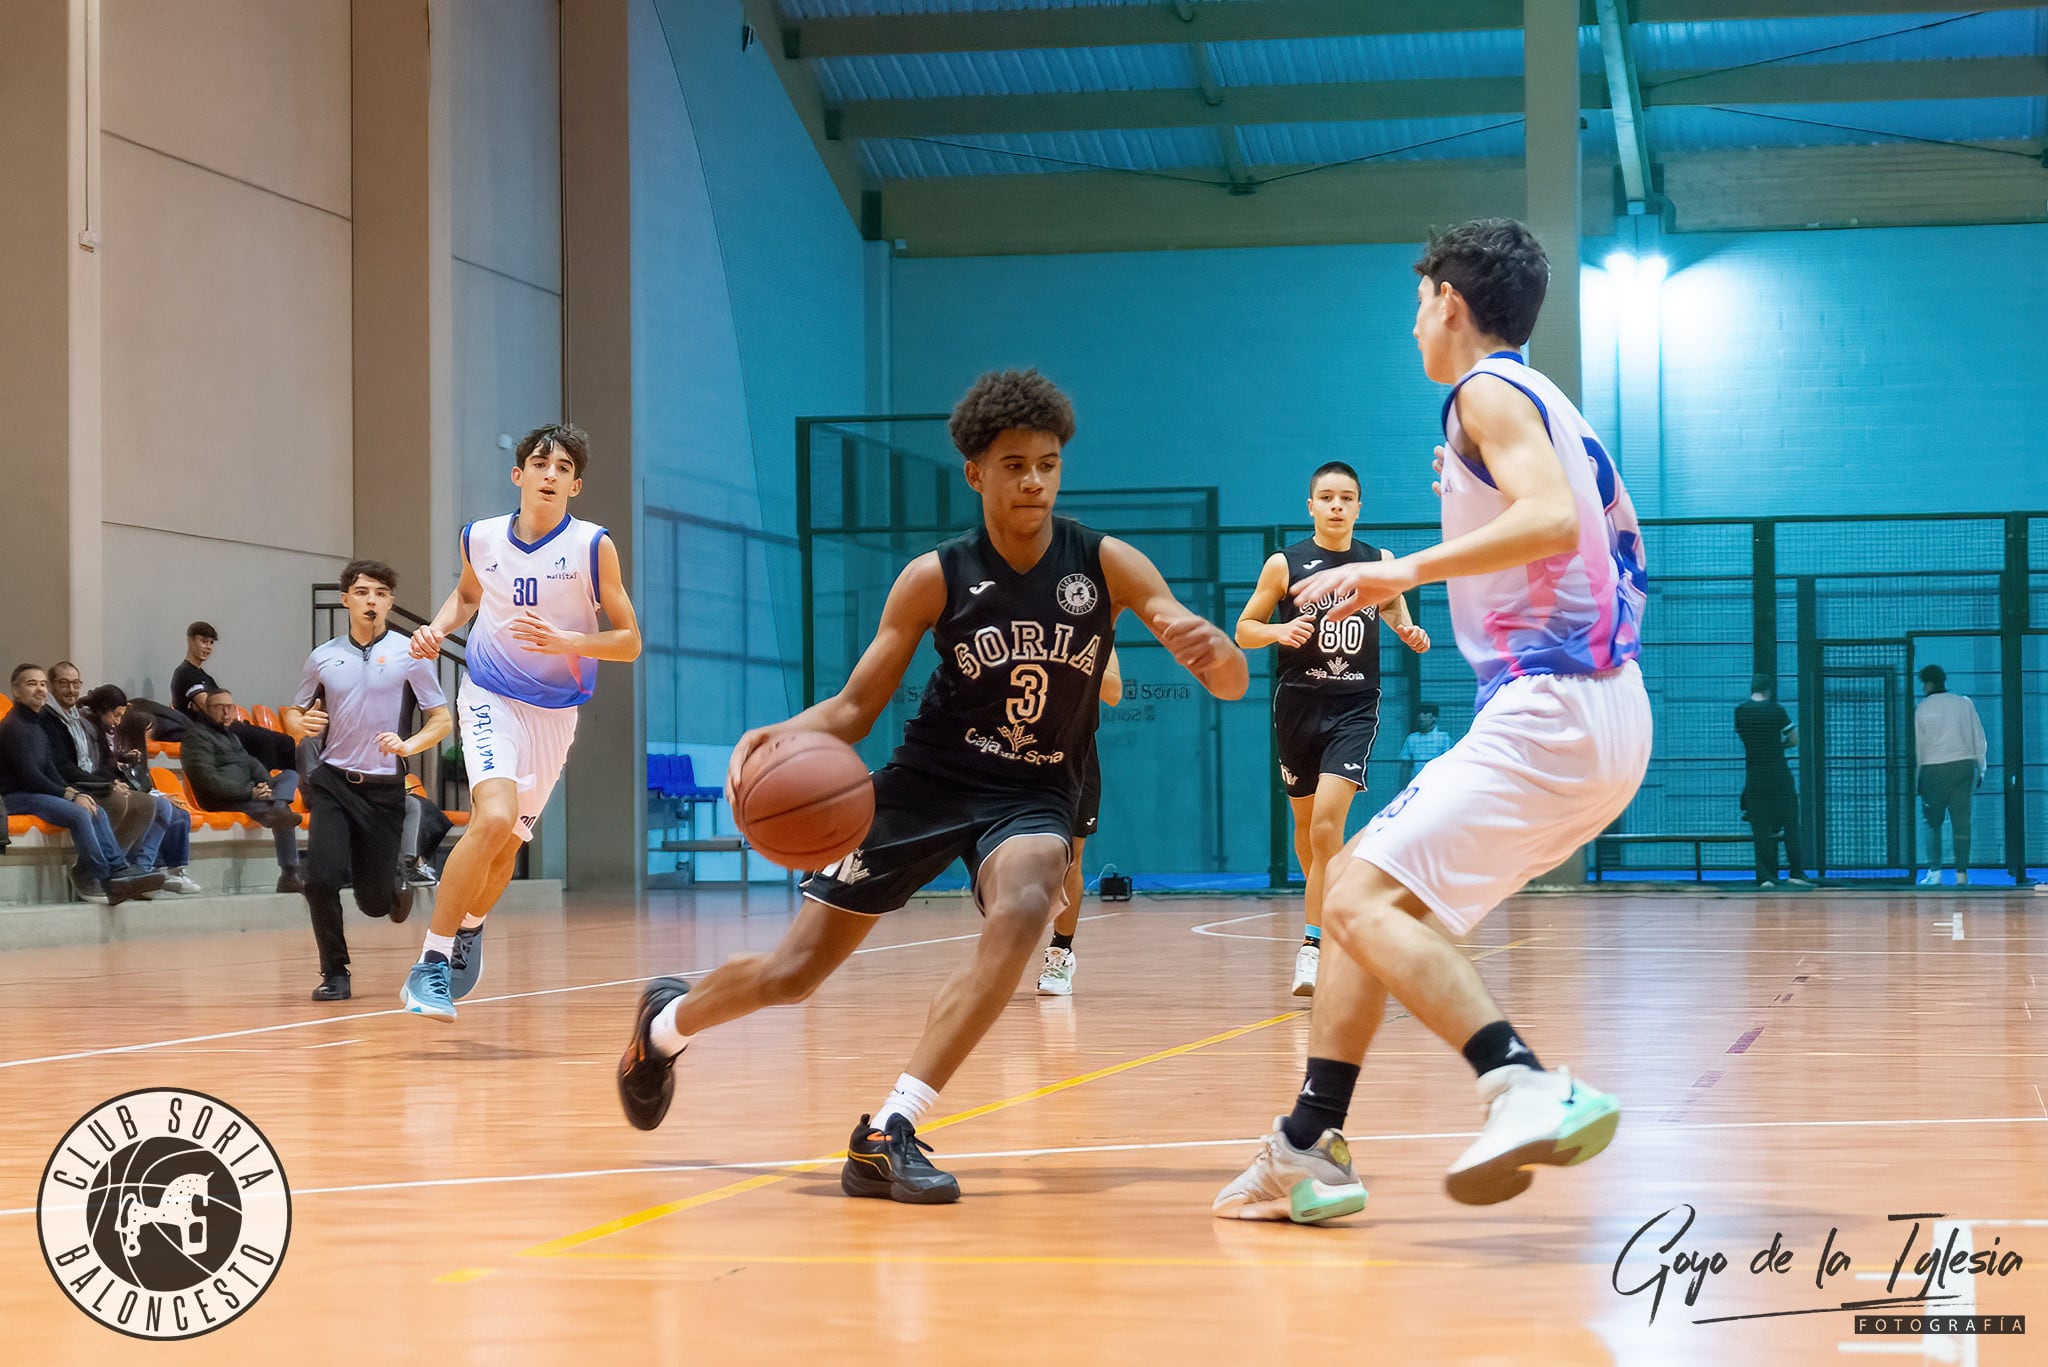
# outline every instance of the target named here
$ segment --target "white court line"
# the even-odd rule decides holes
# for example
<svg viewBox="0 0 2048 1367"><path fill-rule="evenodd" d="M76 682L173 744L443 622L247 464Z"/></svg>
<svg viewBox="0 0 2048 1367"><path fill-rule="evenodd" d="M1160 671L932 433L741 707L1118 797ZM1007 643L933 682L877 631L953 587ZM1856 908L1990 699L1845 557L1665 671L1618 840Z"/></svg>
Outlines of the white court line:
<svg viewBox="0 0 2048 1367"><path fill-rule="evenodd" d="M399 1015L410 1014L401 1007L384 1010L346 1014L201 1035L79 1051L66 1054L0 1061L0 1070L109 1055L163 1049L183 1045ZM679 973L656 974L466 1000L463 1007L643 983L665 976L688 978L706 975L715 968L703 968ZM980 930L972 933L856 949L855 954L875 953L979 938ZM1079 918L1083 922L1096 921L1126 914L1122 912L1107 912Z"/></svg>
<svg viewBox="0 0 2048 1367"><path fill-rule="evenodd" d="M1190 927L1191 933L1214 938L1228 938L1252 940L1278 940L1295 938L1257 935L1233 935L1217 933L1216 927L1228 926L1281 914L1281 909L1273 909Z"/></svg>
<svg viewBox="0 0 2048 1367"><path fill-rule="evenodd" d="M308 1049L323 1049L343 1046L360 1042L359 1038L303 1046Z"/></svg>
<svg viewBox="0 0 2048 1367"><path fill-rule="evenodd" d="M659 1165L537 1173L381 1182L329 1187L292 1189L292 1197L584 1179L600 1177L738 1170L767 1170L828 1164L836 1160L829 1156L792 1159L677 1165ZM1243 1138L1110 1144L946 1153L947 1162L1103 1153L1142 1152L1230 1146L1253 1147L1263 1142L1264 1135ZM1684 1130L1732 1130L1799 1127L1897 1127L1976 1124L2045 1123L2032 1117L1976 1117L1958 1118L1709 1123L1683 1126ZM1475 1138L1479 1131L1453 1131L1350 1135L1352 1145ZM2048 1220L1986 1220L1949 1222L1989 1226L2048 1226ZM35 1214L35 1207L0 1209L0 1218ZM50 1209L84 1209L83 1204Z"/></svg>
<svg viewBox="0 0 2048 1367"><path fill-rule="evenodd" d="M1886 957L1919 953L1909 949L1854 950L1784 947L1757 945L1752 947L1723 949L1648 945L1586 945L1547 942L1528 946L1530 950L1606 953L1637 955L1657 954L1700 955L1726 954L1751 956L1790 953L1817 956L1824 958L1857 956ZM2048 957L2048 951L1995 951L1998 958L2029 957Z"/></svg>

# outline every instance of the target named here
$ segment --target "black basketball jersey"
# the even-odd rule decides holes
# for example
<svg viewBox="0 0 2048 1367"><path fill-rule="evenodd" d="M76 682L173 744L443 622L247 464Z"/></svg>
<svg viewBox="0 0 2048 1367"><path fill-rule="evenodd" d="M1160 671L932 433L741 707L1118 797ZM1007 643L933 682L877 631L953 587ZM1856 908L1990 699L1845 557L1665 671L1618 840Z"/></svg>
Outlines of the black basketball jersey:
<svg viewBox="0 0 2048 1367"><path fill-rule="evenodd" d="M1327 616L1331 598L1305 604L1296 602L1290 589L1278 604L1282 624L1305 614L1316 619L1316 632L1300 647L1277 645L1276 683L1289 687L1313 689L1318 696L1345 697L1377 693L1381 685L1378 608L1374 604L1345 619L1332 621ZM1354 539L1349 550L1338 552L1321 547L1312 537L1284 548L1289 586L1312 574L1337 565L1380 560L1380 549Z"/></svg>
<svg viewBox="0 0 2048 1367"><path fill-rule="evenodd" d="M1055 516L1051 541L1037 564L1020 574L995 550L984 527L951 539L937 547L947 591L946 607L932 631L940 662L925 688L920 709L908 724L894 762L943 776L970 777L1006 786L1049 787L1079 793L1084 762L1098 724L1100 680L1113 645L1113 615L1100 558L1101 534Z"/></svg>

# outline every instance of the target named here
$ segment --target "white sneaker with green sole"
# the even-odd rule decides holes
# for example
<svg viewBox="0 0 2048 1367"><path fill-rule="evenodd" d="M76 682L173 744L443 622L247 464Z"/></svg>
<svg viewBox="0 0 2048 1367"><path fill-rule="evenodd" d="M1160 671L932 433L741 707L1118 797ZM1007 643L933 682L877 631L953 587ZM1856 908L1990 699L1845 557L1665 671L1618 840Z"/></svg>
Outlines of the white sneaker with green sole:
<svg viewBox="0 0 2048 1367"><path fill-rule="evenodd" d="M1284 1135L1282 1120L1277 1118L1248 1168L1218 1194L1211 1209L1218 1218L1253 1220L1288 1220L1304 1224L1318 1223L1363 1211L1369 1197L1353 1169L1346 1139L1335 1129L1325 1130L1311 1150L1296 1149Z"/></svg>
<svg viewBox="0 0 2048 1367"><path fill-rule="evenodd" d="M1489 1112L1480 1136L1451 1167L1446 1178L1446 1192L1461 1204L1484 1205L1507 1200L1527 1189L1534 1179L1529 1169L1538 1165L1567 1166L1585 1162L1603 1151L1613 1138L1620 1120L1619 1100L1573 1079L1567 1070L1543 1071L1520 1065L1508 1065L1492 1070L1477 1080L1478 1096Z"/></svg>

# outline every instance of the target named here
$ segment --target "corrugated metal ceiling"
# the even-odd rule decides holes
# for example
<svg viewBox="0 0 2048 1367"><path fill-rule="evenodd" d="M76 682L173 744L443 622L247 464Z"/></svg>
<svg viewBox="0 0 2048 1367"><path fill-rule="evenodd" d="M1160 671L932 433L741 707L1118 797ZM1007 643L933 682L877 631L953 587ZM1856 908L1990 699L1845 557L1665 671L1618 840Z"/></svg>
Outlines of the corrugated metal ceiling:
<svg viewBox="0 0 2048 1367"><path fill-rule="evenodd" d="M1706 69L1768 62L1813 48L1831 49L1784 63L1888 62L2048 55L2048 8L1956 16L1951 13L1633 26L1632 41L1641 72ZM1187 89L1199 83L1192 45L1159 44L1125 47L826 58L811 63L828 106L871 100ZM2037 139L2048 133L2048 97L1760 107L1756 115L1705 108L1652 108L1647 121L1654 149L1873 143L1889 135L1962 141ZM1213 78L1230 87L1517 75L1522 61L1521 32L1508 30L1208 44ZM881 178L1044 173L1093 165L1132 170L1223 172L1217 130L1194 128L864 141L859 151L869 174ZM1402 160L1510 156L1521 152L1521 130L1498 117L1242 127L1237 133L1246 159L1254 166L1314 164L1380 154ZM1057 10L1120 4L1127 0L781 0L789 18L982 11ZM1605 149L1612 124L1603 111L1588 110L1588 152ZM1581 70L1601 71L1597 28L1581 29Z"/></svg>

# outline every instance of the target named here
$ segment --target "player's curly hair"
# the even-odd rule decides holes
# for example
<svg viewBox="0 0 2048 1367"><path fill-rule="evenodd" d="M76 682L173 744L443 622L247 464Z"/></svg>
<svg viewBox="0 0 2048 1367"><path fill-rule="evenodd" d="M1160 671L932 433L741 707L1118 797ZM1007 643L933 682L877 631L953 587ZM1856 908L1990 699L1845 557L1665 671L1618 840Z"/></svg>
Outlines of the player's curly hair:
<svg viewBox="0 0 2048 1367"><path fill-rule="evenodd" d="M1433 233L1414 270L1434 283L1450 283L1465 300L1477 326L1489 335L1499 337L1518 347L1528 343L1546 294L1551 270L1546 252L1526 224L1506 217L1475 220Z"/></svg>
<svg viewBox="0 0 2048 1367"><path fill-rule="evenodd" d="M582 429L572 424L554 424L535 429L522 438L515 450L514 467L523 467L534 453L552 448L560 449L571 461L577 479L583 478L589 457L589 437Z"/></svg>
<svg viewBox="0 0 2048 1367"><path fill-rule="evenodd" d="M951 438L963 457L979 459L1005 430L1016 429L1048 433L1065 446L1075 434L1076 422L1072 404L1056 385L1034 369L985 372L953 409L949 424Z"/></svg>

